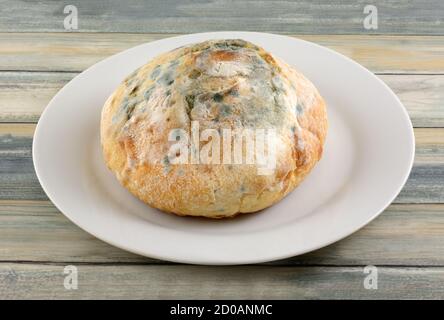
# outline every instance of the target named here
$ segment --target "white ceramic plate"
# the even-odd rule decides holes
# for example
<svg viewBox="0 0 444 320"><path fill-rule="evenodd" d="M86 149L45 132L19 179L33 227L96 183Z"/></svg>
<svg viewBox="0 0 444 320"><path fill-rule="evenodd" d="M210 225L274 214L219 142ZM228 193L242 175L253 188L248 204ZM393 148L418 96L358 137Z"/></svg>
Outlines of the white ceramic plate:
<svg viewBox="0 0 444 320"><path fill-rule="evenodd" d="M222 32L186 35L140 45L99 62L76 77L53 98L41 117L34 136L33 157L37 175L47 195L66 216L83 229L106 242L135 253L171 261L201 264L234 264L255 263L286 258L323 247L349 235L369 222L388 206L404 185L412 166L414 154L414 134L407 112L395 94L379 79L363 67L338 53L312 43L288 37L269 34L240 32ZM323 158L304 182L281 202L261 212L221 221L178 217L152 209L135 198L120 185L104 165L99 142L99 126L101 109L106 99L128 74L155 56L179 46L214 38L239 38L251 41L279 56L305 74L316 86L327 102L330 126Z"/></svg>

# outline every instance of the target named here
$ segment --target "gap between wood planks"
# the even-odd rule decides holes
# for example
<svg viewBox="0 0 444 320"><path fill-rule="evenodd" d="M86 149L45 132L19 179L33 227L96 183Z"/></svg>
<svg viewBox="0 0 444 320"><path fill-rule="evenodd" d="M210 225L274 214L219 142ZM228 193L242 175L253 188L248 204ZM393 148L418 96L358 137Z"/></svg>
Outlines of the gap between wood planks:
<svg viewBox="0 0 444 320"><path fill-rule="evenodd" d="M292 268L296 269L309 268L329 268L333 269L344 268L357 269L366 267L369 264L293 264L277 261L273 261L262 263L249 264L231 265L213 265L195 264L177 263L164 260L141 262L133 261L135 262L114 262L110 261L108 262L68 261L51 261L29 260L0 260L0 273L1 271L1 266L14 264L21 265L36 265L62 267L67 265L100 267L101 266L182 266L186 266L199 268L226 268L241 267L264 268L270 267L279 268ZM375 266L379 268L394 269L438 269L444 269L444 265L399 264L376 264Z"/></svg>

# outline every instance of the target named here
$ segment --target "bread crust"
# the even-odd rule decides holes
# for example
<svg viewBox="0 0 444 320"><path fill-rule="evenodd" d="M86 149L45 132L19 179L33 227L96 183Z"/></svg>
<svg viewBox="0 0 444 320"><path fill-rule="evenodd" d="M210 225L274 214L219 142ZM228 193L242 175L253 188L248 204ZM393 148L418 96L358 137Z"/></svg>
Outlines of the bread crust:
<svg viewBox="0 0 444 320"><path fill-rule="evenodd" d="M202 216L212 218L232 217L242 213L259 211L279 201L300 184L321 157L328 126L325 102L313 84L295 69L258 46L246 41L237 40L212 40L182 47L158 56L128 76L106 101L101 114L101 141L105 163L124 187L141 200L154 208L184 216ZM258 164L172 164L168 157L172 143L168 134L177 129L190 133L193 121L198 121L201 130L208 129L222 130L228 128L273 129L276 133L276 166L271 174L263 175L258 174Z"/></svg>

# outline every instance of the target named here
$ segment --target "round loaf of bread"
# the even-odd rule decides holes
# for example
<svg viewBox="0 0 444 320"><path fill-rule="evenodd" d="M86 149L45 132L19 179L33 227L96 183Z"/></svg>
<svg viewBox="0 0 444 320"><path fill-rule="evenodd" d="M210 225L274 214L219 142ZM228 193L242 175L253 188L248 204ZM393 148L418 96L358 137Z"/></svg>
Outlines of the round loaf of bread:
<svg viewBox="0 0 444 320"><path fill-rule="evenodd" d="M297 186L304 179L321 157L327 130L327 115L324 101L312 83L292 67L258 46L243 40L211 40L178 48L158 56L129 75L107 100L102 110L101 123L101 143L106 164L122 185L142 201L155 208L180 215L216 218L231 217L240 213L255 212L270 206L280 200Z"/></svg>

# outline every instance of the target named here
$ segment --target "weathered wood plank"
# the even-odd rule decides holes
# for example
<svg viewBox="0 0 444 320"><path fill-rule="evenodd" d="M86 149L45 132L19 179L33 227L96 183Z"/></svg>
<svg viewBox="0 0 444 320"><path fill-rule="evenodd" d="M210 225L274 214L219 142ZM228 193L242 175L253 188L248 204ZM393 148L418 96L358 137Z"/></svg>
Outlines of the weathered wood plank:
<svg viewBox="0 0 444 320"><path fill-rule="evenodd" d="M341 241L322 249L300 256L271 263L275 265L369 265L440 266L444 265L444 205L391 205L380 217L359 231ZM113 247L91 236L76 226L66 218L48 201L0 201L0 258L0 262L30 261L38 262L77 263L128 263L159 264L164 262L135 255Z"/></svg>
<svg viewBox="0 0 444 320"><path fill-rule="evenodd" d="M444 76L424 75L378 75L397 95L407 109L414 127L444 127Z"/></svg>
<svg viewBox="0 0 444 320"><path fill-rule="evenodd" d="M64 265L22 264L7 263L0 265L0 299L164 299L346 299L444 299L444 267L426 268L378 267L377 290L364 289L365 274L362 267L280 267L258 266L229 267L128 265L111 266L99 265L78 265L78 290L65 290L64 285Z"/></svg>
<svg viewBox="0 0 444 320"><path fill-rule="evenodd" d="M31 151L32 137L31 132L35 126L34 124L0 124L0 200L48 200L35 175L32 161ZM395 203L444 203L444 197L444 158L444 129L440 128L415 128L417 149L414 167L405 187L395 201ZM15 131L20 133L16 136Z"/></svg>
<svg viewBox="0 0 444 320"><path fill-rule="evenodd" d="M226 1L222 0L204 1L189 0L181 1L168 1L160 0L154 1L130 0L123 2L117 0L107 1L98 1L73 0L68 3L78 8L78 32L158 32L163 33L212 31L223 30L245 30L303 34L308 33L335 34L370 33L420 34L444 34L443 12L444 8L440 0L429 1L375 0L369 2L378 8L378 30L366 30L363 25L363 20L368 15L363 13L364 7L370 3L362 0L356 1L325 0L313 2L308 0L290 1L264 1L260 0L240 1ZM9 0L1 0L2 14L0 20L0 31L17 32L65 31L63 22L66 15L62 12L67 3L47 0L35 2L28 2Z"/></svg>
<svg viewBox="0 0 444 320"><path fill-rule="evenodd" d="M37 122L41 114L46 106L55 94L69 81L78 73L30 72L0 72L0 122Z"/></svg>
<svg viewBox="0 0 444 320"><path fill-rule="evenodd" d="M116 248L101 241L86 233L64 217L50 201L27 201L23 202L9 201L0 201L0 261L41 261L62 262L66 261L77 262L136 262L155 263L159 261L138 256Z"/></svg>
<svg viewBox="0 0 444 320"><path fill-rule="evenodd" d="M444 130L435 128L415 128L414 131L416 143L415 158L415 164L422 165L434 164L435 165L443 164L444 160Z"/></svg>
<svg viewBox="0 0 444 320"><path fill-rule="evenodd" d="M18 125L2 124L0 127L0 190L0 199L16 199L17 196L26 198L37 199L47 199L47 198L39 183L34 170L31 153L32 147L32 136L36 125Z"/></svg>
<svg viewBox="0 0 444 320"><path fill-rule="evenodd" d="M81 71L108 56L137 45L170 36L165 34L109 34L87 33L0 33L0 70L42 71ZM344 54L362 64L373 72L384 73L444 73L444 36L407 36L333 35L304 35L299 38L321 44Z"/></svg>
<svg viewBox="0 0 444 320"><path fill-rule="evenodd" d="M0 72L0 122L36 122L47 104L56 93L61 88L78 73L72 72ZM378 76L390 86L403 102L408 110L414 126L419 127L444 127L444 75L380 75Z"/></svg>

